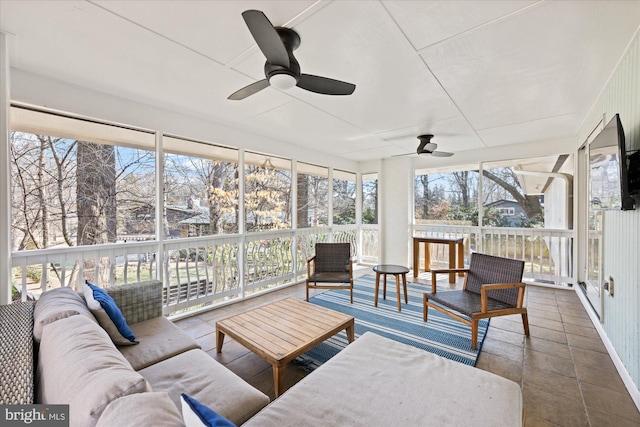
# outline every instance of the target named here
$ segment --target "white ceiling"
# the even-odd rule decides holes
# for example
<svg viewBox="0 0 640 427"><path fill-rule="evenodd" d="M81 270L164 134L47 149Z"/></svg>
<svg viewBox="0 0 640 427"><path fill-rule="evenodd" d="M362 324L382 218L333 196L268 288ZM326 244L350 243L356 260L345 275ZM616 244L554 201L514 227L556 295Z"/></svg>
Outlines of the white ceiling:
<svg viewBox="0 0 640 427"><path fill-rule="evenodd" d="M434 133L440 150L458 153L469 150L573 136L640 25L640 1L261 1L40 1L0 0L0 29L9 35L12 67L256 133L300 146L308 146L354 161L367 161L415 151L419 134ZM246 9L261 9L274 25L292 27L301 35L301 45L295 53L303 72L356 83L357 88L352 96L325 96L294 88L284 93L270 87L242 101L226 100L232 92L263 77L264 60L240 14Z"/></svg>

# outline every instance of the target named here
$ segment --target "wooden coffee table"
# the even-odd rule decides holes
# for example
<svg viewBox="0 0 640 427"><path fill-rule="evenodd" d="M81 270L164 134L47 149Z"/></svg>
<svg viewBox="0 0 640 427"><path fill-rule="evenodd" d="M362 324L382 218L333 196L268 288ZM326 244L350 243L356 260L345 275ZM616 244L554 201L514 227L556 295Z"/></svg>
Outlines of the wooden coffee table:
<svg viewBox="0 0 640 427"><path fill-rule="evenodd" d="M286 298L216 322L216 349L219 354L222 350L225 335L229 336L271 364L273 368L275 394L277 398L283 391L285 369L287 363L345 328L350 344L354 339L354 317L293 298Z"/></svg>

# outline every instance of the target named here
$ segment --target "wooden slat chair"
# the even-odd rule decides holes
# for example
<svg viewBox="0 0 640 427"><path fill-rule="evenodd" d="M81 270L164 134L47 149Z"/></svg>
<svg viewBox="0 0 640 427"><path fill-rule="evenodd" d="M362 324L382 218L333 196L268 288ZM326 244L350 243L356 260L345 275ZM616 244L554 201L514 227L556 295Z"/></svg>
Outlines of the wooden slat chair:
<svg viewBox="0 0 640 427"><path fill-rule="evenodd" d="M525 285L522 281L524 265L523 261L498 257L477 253L472 253L469 268L457 269L444 269L432 270L432 293L424 293L423 300L424 311L423 318L426 323L428 316L428 308L431 307L456 319L472 327L472 348L477 350L478 323L480 319L506 315L521 314L524 328L525 335L529 337L529 330L527 310L523 305ZM447 291L436 293L436 274L461 272L465 274L463 290L455 291Z"/></svg>
<svg viewBox="0 0 640 427"><path fill-rule="evenodd" d="M322 289L350 289L350 300L353 304L353 270L349 243L317 243L315 246L315 255L307 261L306 300L309 301L309 288Z"/></svg>

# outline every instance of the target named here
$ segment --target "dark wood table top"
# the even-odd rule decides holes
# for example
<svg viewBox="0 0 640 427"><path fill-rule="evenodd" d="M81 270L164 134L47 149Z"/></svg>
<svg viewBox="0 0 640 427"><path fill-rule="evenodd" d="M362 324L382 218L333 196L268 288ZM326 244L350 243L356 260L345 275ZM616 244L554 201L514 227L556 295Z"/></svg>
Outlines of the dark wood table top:
<svg viewBox="0 0 640 427"><path fill-rule="evenodd" d="M405 274L409 272L409 268L400 265L385 264L381 265L377 265L372 268L376 273L385 274Z"/></svg>

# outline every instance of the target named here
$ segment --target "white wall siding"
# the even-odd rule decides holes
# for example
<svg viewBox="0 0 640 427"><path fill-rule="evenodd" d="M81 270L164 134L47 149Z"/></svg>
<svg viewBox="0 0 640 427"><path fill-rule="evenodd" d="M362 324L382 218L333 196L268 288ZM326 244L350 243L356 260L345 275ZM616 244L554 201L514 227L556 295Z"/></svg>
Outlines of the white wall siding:
<svg viewBox="0 0 640 427"><path fill-rule="evenodd" d="M603 319L603 326L609 338L636 385L640 384L640 210L630 212L616 211L607 212L604 217L604 253L603 272L606 279L613 278L614 284L614 294L612 298L605 293Z"/></svg>
<svg viewBox="0 0 640 427"><path fill-rule="evenodd" d="M604 211L603 242L604 248L603 271L605 278L612 277L615 284L613 297L605 295L603 318L603 328L630 376L637 388L640 383L640 207L635 211ZM628 149L640 149L640 36L636 35L627 52L621 60L610 80L593 106L587 118L580 128L578 143L583 142L604 114L606 123L618 112L624 128Z"/></svg>

